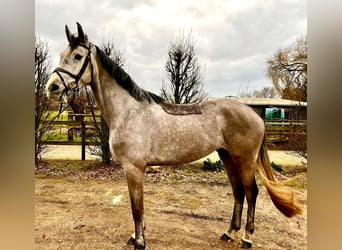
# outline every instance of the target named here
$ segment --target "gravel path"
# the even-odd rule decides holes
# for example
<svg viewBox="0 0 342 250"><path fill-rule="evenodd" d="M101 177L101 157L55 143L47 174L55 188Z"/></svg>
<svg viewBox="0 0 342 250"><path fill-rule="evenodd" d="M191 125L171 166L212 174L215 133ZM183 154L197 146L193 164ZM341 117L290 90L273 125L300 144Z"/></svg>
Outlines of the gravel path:
<svg viewBox="0 0 342 250"><path fill-rule="evenodd" d="M81 160L81 146L74 145L68 146L70 145L54 146L47 146L47 151L41 155L43 159L53 159L74 160ZM269 154L270 160L279 165L302 165L302 159L298 157L294 156L293 152L289 151L269 150ZM217 153L214 153L197 161L203 161L209 157L213 161L219 160ZM94 160L101 158L94 156L90 154L88 149L86 149L86 160Z"/></svg>

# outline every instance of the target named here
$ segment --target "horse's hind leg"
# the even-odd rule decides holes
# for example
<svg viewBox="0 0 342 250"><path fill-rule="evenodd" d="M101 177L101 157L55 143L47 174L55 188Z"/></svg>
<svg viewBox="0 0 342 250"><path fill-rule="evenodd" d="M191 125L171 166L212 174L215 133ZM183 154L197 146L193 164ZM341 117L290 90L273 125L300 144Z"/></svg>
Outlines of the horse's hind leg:
<svg viewBox="0 0 342 250"><path fill-rule="evenodd" d="M234 163L232 158L228 152L224 149L220 149L217 151L221 159L225 166L229 180L230 180L233 192L234 198L234 208L230 226L229 230L224 233L221 237L221 240L228 241L233 241L235 232L239 230L241 226L241 219L245 194L244 186L237 168Z"/></svg>
<svg viewBox="0 0 342 250"><path fill-rule="evenodd" d="M241 241L240 247L245 248L249 248L252 246L252 242L251 237L254 231L254 221L256 202L257 197L258 193L258 188L255 180L254 171L255 163L252 158L247 155L243 156L236 159L234 157L234 161L238 168L245 192L246 198L248 205L247 216L247 220L245 228L245 234Z"/></svg>

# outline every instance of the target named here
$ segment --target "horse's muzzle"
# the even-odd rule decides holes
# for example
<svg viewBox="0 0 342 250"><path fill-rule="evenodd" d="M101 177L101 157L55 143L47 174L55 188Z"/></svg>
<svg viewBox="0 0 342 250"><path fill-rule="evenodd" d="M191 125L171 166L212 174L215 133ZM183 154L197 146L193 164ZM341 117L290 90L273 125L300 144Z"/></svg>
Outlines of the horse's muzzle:
<svg viewBox="0 0 342 250"><path fill-rule="evenodd" d="M69 84L71 86L67 86L61 82L58 76L56 78L53 73L46 86L46 92L47 96L49 99L65 103L68 103L68 98L73 98L74 94L77 90L77 83L73 82Z"/></svg>
<svg viewBox="0 0 342 250"><path fill-rule="evenodd" d="M51 77L47 83L46 86L46 94L49 99L62 102L65 102L67 92L68 92L64 85L60 83L57 78L53 77Z"/></svg>

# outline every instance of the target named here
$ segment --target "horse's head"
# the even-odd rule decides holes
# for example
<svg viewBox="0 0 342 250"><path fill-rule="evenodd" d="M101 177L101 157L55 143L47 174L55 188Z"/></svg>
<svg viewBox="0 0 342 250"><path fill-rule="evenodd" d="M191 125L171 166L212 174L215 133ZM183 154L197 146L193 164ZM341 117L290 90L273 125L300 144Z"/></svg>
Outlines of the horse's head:
<svg viewBox="0 0 342 250"><path fill-rule="evenodd" d="M91 83L92 81L92 76L93 68L91 61L91 50L94 46L89 43L87 37L84 33L81 25L77 22L78 35L71 34L67 25L65 27L66 36L69 43L67 48L61 53L60 58L59 66L55 69L47 83L46 87L46 91L48 98L67 103L69 99L74 97L75 92L80 88Z"/></svg>

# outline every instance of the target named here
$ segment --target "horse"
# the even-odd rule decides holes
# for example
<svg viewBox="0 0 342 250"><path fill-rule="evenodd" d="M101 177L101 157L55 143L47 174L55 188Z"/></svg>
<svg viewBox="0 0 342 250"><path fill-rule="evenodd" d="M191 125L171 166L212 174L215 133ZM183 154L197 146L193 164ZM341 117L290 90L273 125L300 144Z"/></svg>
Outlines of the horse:
<svg viewBox="0 0 342 250"><path fill-rule="evenodd" d="M276 180L272 172L266 146L264 121L252 108L231 99L225 98L210 100L205 100L196 104L186 105L169 104L161 97L139 87L129 75L97 46L89 41L81 25L77 22L77 34L72 34L66 24L65 31L68 43L67 48L61 53L59 65L52 73L46 85L46 91L48 98L64 103L71 103L78 89L90 85L102 114L110 129L109 143L112 154L120 161L126 176L135 228L134 233L135 237L130 239L136 250L145 248L145 232L143 195L145 170L147 166L180 164L194 161L216 151L223 162L232 187L234 199L233 213L229 229L219 238L225 241L234 241L234 235L241 227L241 218L245 197L248 205L247 216L244 235L238 243L241 248L252 248L252 235L254 231L254 221L256 201L258 193L254 170L257 169L260 177L268 192L276 208L286 216L291 217L302 213L302 208L295 198L292 190Z"/></svg>

